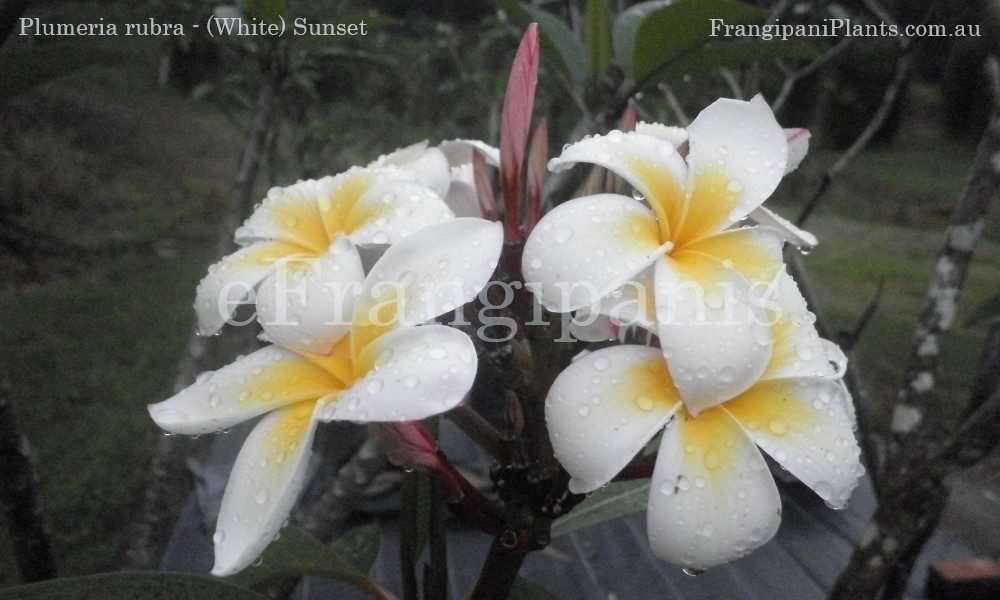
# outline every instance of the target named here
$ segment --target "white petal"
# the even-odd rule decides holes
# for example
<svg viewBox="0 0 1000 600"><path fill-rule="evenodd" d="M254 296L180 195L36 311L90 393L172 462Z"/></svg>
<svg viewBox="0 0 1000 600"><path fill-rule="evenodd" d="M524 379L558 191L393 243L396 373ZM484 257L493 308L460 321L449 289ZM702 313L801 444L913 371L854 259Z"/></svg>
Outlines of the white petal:
<svg viewBox="0 0 1000 600"><path fill-rule="evenodd" d="M670 142L637 132L612 131L606 135L594 136L572 144L565 148L560 156L551 160L548 166L552 171L562 171L578 163L592 163L608 169L622 177L644 197L658 217L663 240L674 239L673 233L680 221L684 208L685 197L684 192L687 170L685 163Z"/></svg>
<svg viewBox="0 0 1000 600"><path fill-rule="evenodd" d="M481 205L479 201L474 181L473 169L471 164L466 164L457 167L453 167L451 172L452 180L447 195L444 200L446 204L457 217L470 217L483 218Z"/></svg>
<svg viewBox="0 0 1000 600"><path fill-rule="evenodd" d="M321 414L322 420L344 420L366 422L414 421L449 410L461 402L471 387L477 370L476 352L471 339L459 330L440 325L426 325L396 330L383 336L368 346L355 363L355 370L363 374L352 386L330 402Z"/></svg>
<svg viewBox="0 0 1000 600"><path fill-rule="evenodd" d="M569 330L571 335L576 339L587 342L597 342L613 340L619 336L620 327L608 316L593 312L587 307L576 312L573 319L570 323Z"/></svg>
<svg viewBox="0 0 1000 600"><path fill-rule="evenodd" d="M845 505L863 470L860 464L860 450L852 432L852 424L845 408L846 390L839 381L813 378L760 381L738 397L724 404L724 409L735 418L756 443L786 469L811 488L832 506L841 507Z"/></svg>
<svg viewBox="0 0 1000 600"><path fill-rule="evenodd" d="M711 257L719 264L736 271L749 282L764 289L773 282L776 275L782 270L783 262L782 248L783 242L778 232L766 227L743 227L704 237L687 244L671 253L671 258L683 262L692 254Z"/></svg>
<svg viewBox="0 0 1000 600"><path fill-rule="evenodd" d="M589 492L607 483L631 461L680 406L679 397L672 384L662 357L655 348L628 345L603 349L590 353L570 364L556 379L549 391L545 404L546 423L556 457L572 477L568 488L575 493Z"/></svg>
<svg viewBox="0 0 1000 600"><path fill-rule="evenodd" d="M430 225L453 218L454 214L447 206L441 196L431 189L418 182L396 179L377 181L353 204L345 220L345 228L354 244L394 244Z"/></svg>
<svg viewBox="0 0 1000 600"><path fill-rule="evenodd" d="M668 142L677 150L687 141L688 137L687 131L681 127L669 126L659 123L638 122L634 130L638 133L658 138Z"/></svg>
<svg viewBox="0 0 1000 600"><path fill-rule="evenodd" d="M450 181L449 170L449 162L444 153L436 148L427 148L427 140L397 150L389 154L381 156L368 167L397 166L412 172L420 183L434 191L438 196L443 197L447 192Z"/></svg>
<svg viewBox="0 0 1000 600"><path fill-rule="evenodd" d="M836 379L841 379L845 375L847 368L848 358L841 348L836 344L828 340L820 339L826 355L827 362L831 367L833 372L829 376Z"/></svg>
<svg viewBox="0 0 1000 600"><path fill-rule="evenodd" d="M750 212L750 218L757 223L775 230L780 234L782 238L797 247L804 250L810 250L818 244L818 240L813 234L798 227L793 223L762 205Z"/></svg>
<svg viewBox="0 0 1000 600"><path fill-rule="evenodd" d="M295 503L304 484L316 423L313 414L316 404L312 402L305 402L273 411L255 427L245 442L235 462L222 502L215 534L215 563L212 573L217 576L227 576L246 568L256 559L279 532Z"/></svg>
<svg viewBox="0 0 1000 600"><path fill-rule="evenodd" d="M364 279L361 259L355 246L345 237L338 237L324 256L306 261L286 261L260 287L257 294L258 317L267 340L284 346L321 354L327 353L350 329L355 301Z"/></svg>
<svg viewBox="0 0 1000 600"><path fill-rule="evenodd" d="M589 337L613 333L615 338L619 326L639 326L656 334L654 282L655 266L651 265L634 277L604 296L596 303L577 312L571 324L571 332L580 331ZM598 339L589 339L573 334L584 341L602 341ZM615 325L610 329L606 322Z"/></svg>
<svg viewBox="0 0 1000 600"><path fill-rule="evenodd" d="M283 188L277 187L270 189L267 196L246 221L235 233L236 243L247 244L265 240L273 240L298 244L318 254L322 252L328 243L323 221L319 214L318 202L326 193L333 178L328 177L318 180L304 180Z"/></svg>
<svg viewBox="0 0 1000 600"><path fill-rule="evenodd" d="M560 205L545 215L529 236L523 252L522 267L525 280L544 306L552 312L568 312L594 303L635 276L669 248L661 245L653 212L634 199L612 194L600 194L575 199Z"/></svg>
<svg viewBox="0 0 1000 600"><path fill-rule="evenodd" d="M498 149L478 140L462 139L456 139L442 142L438 147L445 155L448 159L449 164L453 167L467 164L472 162L472 154L475 149L481 152L484 156L486 163L495 166L499 166L500 155Z"/></svg>
<svg viewBox="0 0 1000 600"><path fill-rule="evenodd" d="M795 170L805 157L808 151L811 134L808 129L798 128L789 128L784 130L788 145L788 152L787 163L785 169L785 174Z"/></svg>
<svg viewBox="0 0 1000 600"><path fill-rule="evenodd" d="M704 570L741 557L768 541L777 532L781 511L780 499L772 477L759 451L728 415L715 407L690 420L681 410L665 431L660 444L650 490L647 514L649 541L655 555L663 560L689 569Z"/></svg>
<svg viewBox="0 0 1000 600"><path fill-rule="evenodd" d="M771 332L763 302L744 277L735 268L727 268L708 256L691 253L681 262L670 257L656 263L655 284L657 320L662 348L675 383L689 411L695 413L730 399L757 381L764 370L771 353Z"/></svg>
<svg viewBox="0 0 1000 600"><path fill-rule="evenodd" d="M831 363L826 346L819 336L814 325L815 317L810 311L795 282L787 272L782 272L777 279L777 292L771 314L773 325L771 326L773 347L770 359L761 379L775 379L799 377L817 377L836 378L842 376Z"/></svg>
<svg viewBox="0 0 1000 600"><path fill-rule="evenodd" d="M721 98L701 112L688 128L690 150L687 159L689 165L687 210L684 219L679 245L706 235L719 232L745 217L770 196L782 178L787 161L787 144L784 133L775 120L770 107L759 95L749 102Z"/></svg>
<svg viewBox="0 0 1000 600"><path fill-rule="evenodd" d="M422 323L464 304L474 298L490 279L498 262L503 242L502 226L498 223L472 218L456 218L428 227L389 248L367 276L357 305L351 335L353 352L357 354L373 339L397 327Z"/></svg>
<svg viewBox="0 0 1000 600"><path fill-rule="evenodd" d="M274 272L278 263L281 259L309 256L309 252L296 244L277 242L259 242L241 249L226 257L219 262L209 267L207 276L198 284L195 304L199 333L203 335L211 335L220 330L232 317L239 304L246 299L262 280Z"/></svg>
<svg viewBox="0 0 1000 600"><path fill-rule="evenodd" d="M279 407L296 402L317 399L344 387L340 380L318 366L283 348L270 346L239 359L215 372L206 372L199 376L193 384L167 400L148 406L150 414L159 427L169 432L196 435L222 430Z"/></svg>

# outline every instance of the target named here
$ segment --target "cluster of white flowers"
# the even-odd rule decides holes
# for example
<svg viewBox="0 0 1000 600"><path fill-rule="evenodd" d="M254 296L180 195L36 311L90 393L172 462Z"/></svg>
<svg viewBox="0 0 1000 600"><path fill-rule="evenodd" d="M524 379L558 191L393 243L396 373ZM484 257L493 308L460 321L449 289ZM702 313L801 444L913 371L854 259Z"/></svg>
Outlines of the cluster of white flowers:
<svg viewBox="0 0 1000 600"><path fill-rule="evenodd" d="M647 510L649 541L660 559L694 570L706 569L746 554L771 538L779 525L781 508L777 489L758 447L836 508L844 506L862 471L853 430L853 404L841 380L847 361L836 345L819 338L803 298L783 264L783 241L809 247L816 239L761 206L787 172L796 167L806 152L808 132L781 129L765 101L760 96L749 102L721 99L704 110L687 129L640 123L634 132L615 131L570 145L549 166L555 171L583 161L609 169L634 187L635 198L606 194L574 198L544 216L528 239L522 260L526 280L542 282L533 290L550 311L590 313L590 325L578 333L605 340L625 324L651 331L659 347L620 345L581 356L557 378L546 400L546 420L557 457L571 475L570 491L585 493L607 484L661 432Z"/></svg>
<svg viewBox="0 0 1000 600"><path fill-rule="evenodd" d="M781 129L763 99L720 100L702 112L687 130L642 122L631 132L614 131L569 145L548 167L556 171L584 161L610 170L632 185L635 197L605 194L576 198L547 212L523 246L523 275L544 308L585 318L576 334L589 341L613 340L625 327L646 330L648 345L618 345L581 355L555 380L546 402L546 420L557 458L571 475L570 490L585 494L609 482L661 433L648 510L650 543L658 557L691 569L705 569L740 556L770 539L779 524L781 500L758 446L832 505L843 506L861 474L850 399L841 381L846 359L836 346L819 338L799 290L782 265L783 242L810 247L816 239L760 206L805 153L809 132ZM262 415L238 455L222 504L215 536L215 574L228 575L248 566L277 534L301 490L318 421L393 422L418 420L456 407L470 390L478 366L473 341L463 332L431 321L471 300L488 284L504 248L501 224L483 219L473 180L472 151L496 166L499 152L480 142L459 140L432 147L418 143L335 176L274 189L235 235L242 248L212 267L198 288L195 306L203 334L216 334L241 302L253 302L268 346L198 380L176 396L149 407L154 421L166 431L189 434L211 433Z"/></svg>

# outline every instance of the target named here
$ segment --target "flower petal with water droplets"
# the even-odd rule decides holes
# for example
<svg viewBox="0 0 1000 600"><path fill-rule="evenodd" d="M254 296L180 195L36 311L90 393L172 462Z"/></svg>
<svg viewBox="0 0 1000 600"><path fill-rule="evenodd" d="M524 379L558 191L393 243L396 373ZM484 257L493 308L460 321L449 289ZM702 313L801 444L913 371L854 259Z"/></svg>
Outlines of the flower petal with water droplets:
<svg viewBox="0 0 1000 600"><path fill-rule="evenodd" d="M669 126L660 123L640 122L636 124L635 131L638 133L661 139L671 144L675 149L679 149L687 142L688 136L687 131L681 127Z"/></svg>
<svg viewBox="0 0 1000 600"><path fill-rule="evenodd" d="M440 198L447 193L450 182L449 169L449 161L443 152L437 148L427 148L428 144L425 140L382 156L370 163L368 167L396 166L411 172L420 183L434 191Z"/></svg>
<svg viewBox="0 0 1000 600"><path fill-rule="evenodd" d="M207 276L197 285L195 307L198 319L198 330L201 335L210 335L216 333L231 319L238 305L249 296L252 290L275 270L280 260L311 255L309 251L295 244L280 242L259 242L236 251L210 267Z"/></svg>
<svg viewBox="0 0 1000 600"><path fill-rule="evenodd" d="M456 217L470 217L483 218L482 207L475 187L473 167L471 163L451 168L452 182L444 199L445 203Z"/></svg>
<svg viewBox="0 0 1000 600"><path fill-rule="evenodd" d="M455 139L442 142L438 147L443 152L447 158L450 166L455 167L471 163L473 151L478 151L482 153L486 163L495 166L499 166L500 154L498 149L478 140L464 139Z"/></svg>
<svg viewBox="0 0 1000 600"><path fill-rule="evenodd" d="M334 241L326 254L318 258L285 262L258 288L257 299L258 318L268 341L288 347L315 353L325 354L349 332L356 298L364 279L362 263L357 250L347 237L340 236Z"/></svg>
<svg viewBox="0 0 1000 600"><path fill-rule="evenodd" d="M759 95L748 102L721 98L702 111L687 129L690 149L687 158L689 168L686 209L680 234L674 238L679 246L704 236L720 232L742 219L769 197L782 178L787 161L787 143L783 132L766 102Z"/></svg>
<svg viewBox="0 0 1000 600"><path fill-rule="evenodd" d="M273 411L258 423L245 442L236 460L224 494L214 537L215 562L212 574L218 576L231 575L249 566L276 536L287 519L304 485L316 424L314 413L316 403L303 402Z"/></svg>
<svg viewBox="0 0 1000 600"><path fill-rule="evenodd" d="M719 234L701 238L682 247L672 253L672 258L684 262L686 253L693 252L712 257L725 267L734 269L752 284L769 284L783 266L782 246L783 242L777 232L765 227L745 227L726 231Z"/></svg>
<svg viewBox="0 0 1000 600"><path fill-rule="evenodd" d="M325 193L327 177L321 180L305 180L286 187L275 187L270 189L265 199L235 233L236 243L247 244L267 240L278 241L297 244L314 253L321 253L328 244L328 238L318 210L317 200Z"/></svg>
<svg viewBox="0 0 1000 600"><path fill-rule="evenodd" d="M808 151L811 134L808 129L800 128L787 128L783 130L788 144L788 152L787 163L785 169L785 174L789 173L797 168L806 155Z"/></svg>
<svg viewBox="0 0 1000 600"><path fill-rule="evenodd" d="M570 200L547 213L533 230L525 245L522 260L522 270L526 281L544 307L553 312L566 312L589 306L627 282L670 248L661 246L655 218L649 209L636 200L615 194L600 194Z"/></svg>
<svg viewBox="0 0 1000 600"><path fill-rule="evenodd" d="M650 544L655 555L665 561L690 569L705 570L743 556L767 542L778 530L781 512L780 498L773 479L761 454L736 423L721 408L712 408L691 419L681 410L663 434L651 483L647 513L647 526Z"/></svg>
<svg viewBox="0 0 1000 600"><path fill-rule="evenodd" d="M489 282L498 262L503 243L502 226L498 223L472 218L461 218L448 220L426 228L389 248L368 275L355 309L351 335L352 352L356 358L369 342L398 327L416 325L430 320L470 301Z"/></svg>
<svg viewBox="0 0 1000 600"><path fill-rule="evenodd" d="M194 383L169 399L149 406L150 415L159 427L169 432L196 435L222 430L279 407L301 401L314 400L344 388L343 383L329 372L285 349L271 345L239 359L217 371L202 373Z"/></svg>
<svg viewBox="0 0 1000 600"><path fill-rule="evenodd" d="M441 196L431 189L416 181L398 180L377 181L352 205L344 220L344 229L355 244L394 244L427 226L453 218L454 214L447 206Z"/></svg>
<svg viewBox="0 0 1000 600"><path fill-rule="evenodd" d="M786 241L802 250L807 251L813 248L818 244L818 240L813 234L798 227L793 223L774 212L764 206L759 206L749 213L750 218L757 223L775 230Z"/></svg>
<svg viewBox="0 0 1000 600"><path fill-rule="evenodd" d="M556 457L572 477L568 488L575 493L585 493L604 485L625 467L680 407L679 396L674 388L662 357L656 348L629 345L603 349L589 354L570 364L556 379L548 393L545 404L546 422Z"/></svg>
<svg viewBox="0 0 1000 600"><path fill-rule="evenodd" d="M636 326L640 327L657 334L656 325L654 285L655 266L651 265L637 275L600 299L597 303L577 311L570 325L570 333L578 339L592 342L608 340L617 337L620 326Z"/></svg>
<svg viewBox="0 0 1000 600"><path fill-rule="evenodd" d="M590 137L570 145L564 149L561 155L548 163L551 171L562 171L578 163L591 163L605 168L619 175L634 187L647 201L657 216L663 240L673 239L672 232L678 226L683 211L685 182L687 175L686 165L671 143L658 138L636 132L613 131L608 134Z"/></svg>
<svg viewBox="0 0 1000 600"><path fill-rule="evenodd" d="M761 381L736 398L724 404L723 408L734 417L758 446L835 508L845 506L863 471L860 462L860 450L853 434L851 421L845 409L845 389L839 381L812 378Z"/></svg>
<svg viewBox="0 0 1000 600"><path fill-rule="evenodd" d="M815 317L810 311L795 282L790 275L783 271L777 281L777 293L774 298L773 323L771 327L773 344L770 360L760 379L764 380L800 377L814 377L837 378L841 376L830 362L824 342L819 336L814 325Z"/></svg>
<svg viewBox="0 0 1000 600"><path fill-rule="evenodd" d="M477 370L477 361L475 349L470 338L459 330L441 325L425 325L397 330L383 336L368 346L354 364L355 373L359 378L347 389L330 402L321 414L323 420L344 420L362 422L385 422L414 421L449 410L461 402L471 387Z"/></svg>
<svg viewBox="0 0 1000 600"><path fill-rule="evenodd" d="M762 290L752 289L748 281L733 268L727 268L714 258L703 254L689 252L682 255L683 260L675 260L673 254L656 263L655 286L657 321L661 345L676 386L680 392L688 410L694 414L725 401L745 390L758 380L769 360L772 341Z"/></svg>

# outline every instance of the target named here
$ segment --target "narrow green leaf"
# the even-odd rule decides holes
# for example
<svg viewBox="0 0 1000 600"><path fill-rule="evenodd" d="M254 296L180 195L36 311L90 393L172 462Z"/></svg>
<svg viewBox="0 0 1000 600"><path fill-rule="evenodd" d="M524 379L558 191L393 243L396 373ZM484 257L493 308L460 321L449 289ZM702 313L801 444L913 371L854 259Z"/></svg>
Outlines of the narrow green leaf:
<svg viewBox="0 0 1000 600"><path fill-rule="evenodd" d="M646 2L642 2L631 7L620 13L614 22L612 35L614 56L616 61L626 74L631 75L635 34L640 24L649 12L671 4L672 0L651 0Z"/></svg>
<svg viewBox="0 0 1000 600"><path fill-rule="evenodd" d="M211 578L177 573L143 572L120 572L114 573L54 580L23 586L4 589L2 595L5 600L131 600L138 598L154 598L160 600L264 600L264 597L250 590Z"/></svg>
<svg viewBox="0 0 1000 600"><path fill-rule="evenodd" d="M611 483L596 491L568 514L556 520L551 529L551 536L554 537L644 510L647 506L650 483L648 479Z"/></svg>
<svg viewBox="0 0 1000 600"><path fill-rule="evenodd" d="M973 326L981 324L985 324L989 326L1000 322L1000 295L996 295L988 299L978 306L966 322L966 326Z"/></svg>
<svg viewBox="0 0 1000 600"><path fill-rule="evenodd" d="M561 72L575 84L582 84L586 79L588 71L587 56L582 43L573 31L558 17L536 6L523 2L506 0L500 4L515 23L521 27L525 27L532 22L538 22L545 59L552 61Z"/></svg>
<svg viewBox="0 0 1000 600"><path fill-rule="evenodd" d="M611 63L611 44L610 15L607 0L587 0L584 9L583 38L591 73L596 81L603 77Z"/></svg>
<svg viewBox="0 0 1000 600"><path fill-rule="evenodd" d="M260 566L247 569L228 578L229 582L245 587L258 589L285 578L306 575L320 576L350 583L363 588L369 587L370 581L368 574L378 553L379 535L377 527L369 525L350 532L328 547L301 529L287 528L278 540L272 543L264 553Z"/></svg>
<svg viewBox="0 0 1000 600"><path fill-rule="evenodd" d="M632 56L631 76L640 81L654 76L665 67L695 53L709 40L726 41L721 37L712 38L712 20L721 20L728 25L763 22L767 15L765 10L733 0L679 0L649 10L641 20L635 32Z"/></svg>

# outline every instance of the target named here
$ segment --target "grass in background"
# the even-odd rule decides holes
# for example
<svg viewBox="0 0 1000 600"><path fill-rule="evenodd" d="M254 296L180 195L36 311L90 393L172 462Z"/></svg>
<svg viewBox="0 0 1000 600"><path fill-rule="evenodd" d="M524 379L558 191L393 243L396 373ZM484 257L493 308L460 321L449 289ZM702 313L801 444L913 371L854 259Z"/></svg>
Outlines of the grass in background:
<svg viewBox="0 0 1000 600"><path fill-rule="evenodd" d="M179 358L193 326L192 295L210 257L215 226L242 143L242 137L221 115L156 88L157 43L126 41L127 58L113 64L91 67L40 87L2 107L5 125L0 130L0 147L9 150L0 168L0 185L15 183L32 196L25 221L78 245L92 247L121 244L136 248L97 256L75 249L44 267L41 282L11 285L5 273L0 290L0 350L9 370L16 409L31 444L40 478L41 499L61 576L119 569L130 517L139 504L154 431L144 406L169 394ZM0 538L0 584L15 582L6 543Z"/></svg>

